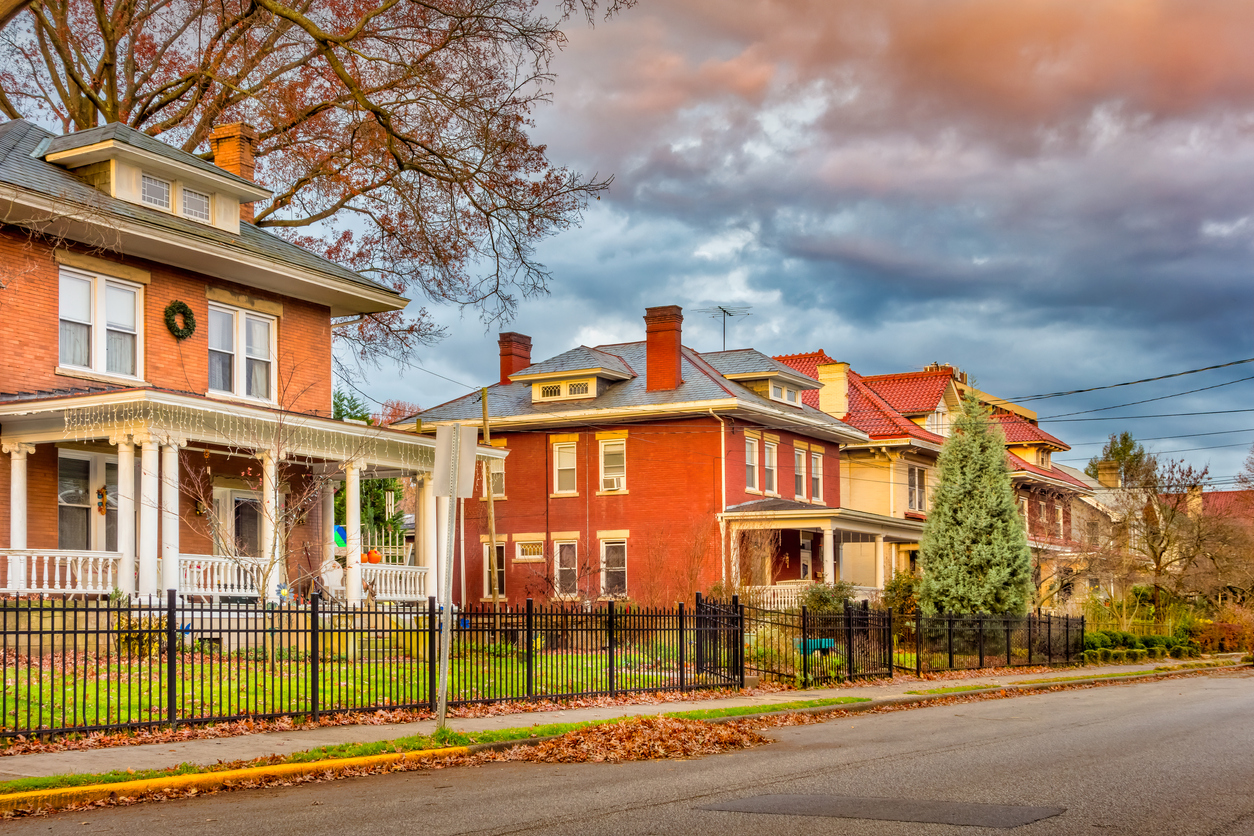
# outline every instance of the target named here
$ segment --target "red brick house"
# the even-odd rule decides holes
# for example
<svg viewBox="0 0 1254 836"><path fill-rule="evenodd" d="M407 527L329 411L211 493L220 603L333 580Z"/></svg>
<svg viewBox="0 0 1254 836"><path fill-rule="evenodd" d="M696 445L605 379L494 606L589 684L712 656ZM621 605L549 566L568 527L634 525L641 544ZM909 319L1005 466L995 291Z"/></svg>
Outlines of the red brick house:
<svg viewBox="0 0 1254 836"><path fill-rule="evenodd" d="M7 363L0 393L0 553L1 590L11 593L152 594L171 587L191 596L258 596L286 582L309 582L333 548L331 493L342 483L349 497L346 597L357 600L365 584L380 596L414 601L426 597L428 565L361 567L356 495L362 477L430 472L432 441L414 435L331 420L331 331L333 318L400 309L407 303L398 293L253 226L251 204L271 194L252 179L252 129L241 125L219 127L211 142L217 166L117 123L60 137L22 120L0 125L0 337Z"/></svg>
<svg viewBox="0 0 1254 836"><path fill-rule="evenodd" d="M464 534L458 534L465 558L455 583L461 601L475 604L490 597L488 569L494 562L505 600L626 597L643 603L669 605L696 590L752 584L772 588L836 576L835 549L844 528L858 529L865 521L840 511L841 447L867 441L866 434L806 403L803 395L820 387L818 381L751 349L700 353L682 345L682 311L671 306L647 309L643 341L593 347L581 346L533 364L530 338L512 332L500 335L501 379L487 389L492 444L509 451L507 462L493 478L497 541L490 549L483 484L476 485L477 499L465 501ZM422 432L447 423L481 424L483 404L479 392L418 413ZM427 496L419 520L436 518L434 498ZM753 546L754 532L768 532L766 550ZM419 538L436 536L430 525Z"/></svg>

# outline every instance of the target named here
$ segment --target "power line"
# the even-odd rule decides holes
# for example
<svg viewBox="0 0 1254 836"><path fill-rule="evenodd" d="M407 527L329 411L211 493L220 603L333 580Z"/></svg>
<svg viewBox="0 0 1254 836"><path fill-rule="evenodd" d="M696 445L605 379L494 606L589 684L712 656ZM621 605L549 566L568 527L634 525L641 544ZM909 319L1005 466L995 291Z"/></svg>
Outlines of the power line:
<svg viewBox="0 0 1254 836"><path fill-rule="evenodd" d="M1143 379L1101 386L1036 395L1028 395L1009 399L1005 402L1020 402L1052 398L1141 384L1189 375L1211 370L1230 367L1247 363L1254 362L1254 357L1240 360Z"/></svg>
<svg viewBox="0 0 1254 836"><path fill-rule="evenodd" d="M1251 376L1235 380L1196 389L1138 401L1069 413L1038 418L1039 421L1054 420L1061 418L1121 408L1127 406L1143 404L1220 388L1242 382L1254 380L1254 376Z"/></svg>
<svg viewBox="0 0 1254 836"><path fill-rule="evenodd" d="M1161 440L1173 440L1198 437L1249 432L1254 432L1254 428L1248 428L1246 429L1175 435L1156 437L1151 437L1136 439L1139 442L1143 442ZM1067 445L1073 448L1085 446L1104 446L1110 443L1108 439L1103 441L1077 443Z"/></svg>
<svg viewBox="0 0 1254 836"><path fill-rule="evenodd" d="M1216 410L1200 412L1188 412L1126 416L1110 416L1095 418L1064 418L1055 420L1055 423L1066 423L1077 422L1125 420L1201 416L1254 412L1254 409L1235 409L1231 410Z"/></svg>

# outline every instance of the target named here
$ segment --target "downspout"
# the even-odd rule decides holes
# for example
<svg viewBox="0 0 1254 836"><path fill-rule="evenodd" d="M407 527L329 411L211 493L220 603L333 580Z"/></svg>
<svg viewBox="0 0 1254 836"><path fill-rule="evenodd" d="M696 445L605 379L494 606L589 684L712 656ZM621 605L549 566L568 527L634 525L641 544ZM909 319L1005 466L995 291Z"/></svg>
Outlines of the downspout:
<svg viewBox="0 0 1254 836"><path fill-rule="evenodd" d="M726 425L724 419L720 418L711 407L709 414L720 422L720 450L721 512L719 518L720 542L720 563L722 575L722 584L726 586L728 575L728 569L726 557L726 523L724 516L727 509L726 495L726 486L725 433Z"/></svg>

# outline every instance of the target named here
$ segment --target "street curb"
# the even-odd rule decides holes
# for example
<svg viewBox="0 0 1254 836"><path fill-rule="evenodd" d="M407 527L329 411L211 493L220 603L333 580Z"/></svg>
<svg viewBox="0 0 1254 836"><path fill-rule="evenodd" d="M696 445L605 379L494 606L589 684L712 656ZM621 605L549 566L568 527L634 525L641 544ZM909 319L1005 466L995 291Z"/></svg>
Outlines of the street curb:
<svg viewBox="0 0 1254 836"><path fill-rule="evenodd" d="M560 737L560 734L464 746L298 763L279 764L223 771L115 783L30 791L0 796L0 814L63 808L73 804L128 797L165 790L213 789L272 778L293 777L424 761L488 751L500 751L522 746L533 746ZM1156 672L1117 677L1096 677L1057 682L1010 684L951 694L905 695L859 702L770 711L711 718L704 722L725 723L793 714L823 715L841 713L861 713L888 706L924 704L953 696L982 693L1045 690L1104 682L1133 682L1185 673L1201 673L1252 667L1248 662L1230 665Z"/></svg>

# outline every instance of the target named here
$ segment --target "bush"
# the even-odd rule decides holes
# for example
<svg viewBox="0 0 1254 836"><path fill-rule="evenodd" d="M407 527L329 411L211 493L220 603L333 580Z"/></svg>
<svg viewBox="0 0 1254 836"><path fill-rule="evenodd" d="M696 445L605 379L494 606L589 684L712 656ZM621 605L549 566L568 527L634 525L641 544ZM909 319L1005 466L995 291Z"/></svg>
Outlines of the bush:
<svg viewBox="0 0 1254 836"><path fill-rule="evenodd" d="M1101 663L1101 654L1099 649L1088 649L1083 651L1083 659L1085 665L1096 665Z"/></svg>
<svg viewBox="0 0 1254 836"><path fill-rule="evenodd" d="M1164 647L1168 646L1172 643L1170 637L1162 635L1149 635L1140 637L1141 645L1146 648L1151 648Z"/></svg>
<svg viewBox="0 0 1254 836"><path fill-rule="evenodd" d="M832 584L813 584L806 588L805 592L799 597L798 606L805 606L810 613L819 614L843 612L845 605L853 600L855 592L854 586L846 581L838 581Z"/></svg>
<svg viewBox="0 0 1254 836"><path fill-rule="evenodd" d="M1126 651L1122 649L1116 649L1111 651L1111 661L1116 664L1124 662L1126 657Z"/></svg>
<svg viewBox="0 0 1254 836"><path fill-rule="evenodd" d="M882 595L882 605L897 614L906 616L915 615L918 611L918 603L917 599L919 580L916 576L908 572L897 572L885 586Z"/></svg>
<svg viewBox="0 0 1254 836"><path fill-rule="evenodd" d="M1096 650L1105 647L1110 647L1110 641L1108 636L1104 631L1098 630L1084 631L1084 646L1085 650Z"/></svg>
<svg viewBox="0 0 1254 836"><path fill-rule="evenodd" d="M1137 648L1126 651L1128 657L1127 661L1135 663L1144 662L1148 654L1147 650L1143 648Z"/></svg>
<svg viewBox="0 0 1254 836"><path fill-rule="evenodd" d="M1113 651L1108 647L1103 647L1098 650L1100 661L1103 663L1109 663L1112 659Z"/></svg>

